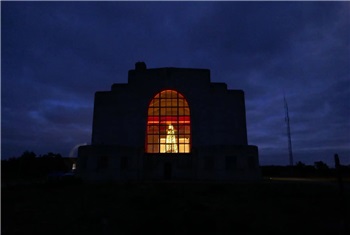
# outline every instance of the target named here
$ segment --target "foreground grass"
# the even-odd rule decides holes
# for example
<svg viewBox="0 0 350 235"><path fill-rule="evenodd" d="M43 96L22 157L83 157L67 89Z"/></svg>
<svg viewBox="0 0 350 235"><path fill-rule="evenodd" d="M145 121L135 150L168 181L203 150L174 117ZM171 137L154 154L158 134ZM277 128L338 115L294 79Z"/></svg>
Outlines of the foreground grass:
<svg viewBox="0 0 350 235"><path fill-rule="evenodd" d="M61 185L57 186L48 185L26 186L2 189L2 234L144 234L284 234L350 234L347 226L349 222L349 214L344 215L344 211L349 212L349 199L347 207L340 201L339 190L335 183L324 183L285 181L272 182L265 181L257 183L210 183L176 182L100 184ZM350 193L347 189L345 197L350 198Z"/></svg>

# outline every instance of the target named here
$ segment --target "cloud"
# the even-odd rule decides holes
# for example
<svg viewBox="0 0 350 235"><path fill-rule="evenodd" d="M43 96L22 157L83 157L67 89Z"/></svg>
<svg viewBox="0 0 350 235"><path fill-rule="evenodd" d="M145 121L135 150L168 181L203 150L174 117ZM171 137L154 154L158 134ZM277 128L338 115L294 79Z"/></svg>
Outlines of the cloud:
<svg viewBox="0 0 350 235"><path fill-rule="evenodd" d="M2 156L18 155L28 149L40 153L47 151L61 151L66 153L77 143L90 142L94 92L109 89L113 83L126 83L128 69L132 69L135 61L144 60L149 68L166 67L210 68L212 82L225 82L230 89L244 89L246 98L248 137L250 144L259 145L262 162L279 162L288 155L284 114L283 94L287 97L290 113L293 145L296 159L302 156L317 159L321 152L316 149L328 148L322 152L329 153L338 149L345 149L343 154L348 154L349 126L349 89L350 68L348 64L350 53L350 36L345 29L350 27L349 18L350 4L343 2L105 2L3 2L2 10Z"/></svg>

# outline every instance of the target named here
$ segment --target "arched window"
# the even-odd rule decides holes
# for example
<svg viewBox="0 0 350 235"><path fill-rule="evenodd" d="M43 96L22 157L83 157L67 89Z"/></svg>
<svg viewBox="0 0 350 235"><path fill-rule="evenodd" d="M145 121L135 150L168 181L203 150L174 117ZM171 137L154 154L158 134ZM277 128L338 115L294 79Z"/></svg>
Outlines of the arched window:
<svg viewBox="0 0 350 235"><path fill-rule="evenodd" d="M183 95L173 90L164 90L156 95L152 100L148 108L148 114L146 136L146 145L145 149L147 153L190 153L191 139L190 112L188 104Z"/></svg>

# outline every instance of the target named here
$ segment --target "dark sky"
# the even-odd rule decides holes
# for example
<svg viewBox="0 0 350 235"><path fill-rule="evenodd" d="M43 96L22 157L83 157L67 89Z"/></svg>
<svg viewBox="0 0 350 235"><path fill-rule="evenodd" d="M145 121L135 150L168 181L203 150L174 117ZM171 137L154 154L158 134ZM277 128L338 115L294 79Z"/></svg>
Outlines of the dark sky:
<svg viewBox="0 0 350 235"><path fill-rule="evenodd" d="M291 125L294 160L310 164L320 159L333 167L333 154L338 153L343 163L350 165L350 2L107 2L1 2L1 159L21 155L26 149L40 155L52 151L67 157L75 145L83 143L90 143L92 122L94 91L109 90L113 83L126 83L128 70L133 69L136 61L145 61L148 68L173 67L210 69L212 82L226 82L229 89L244 89L246 100L248 136L249 144L259 146L261 164L288 164L288 152L283 95L287 97Z"/></svg>

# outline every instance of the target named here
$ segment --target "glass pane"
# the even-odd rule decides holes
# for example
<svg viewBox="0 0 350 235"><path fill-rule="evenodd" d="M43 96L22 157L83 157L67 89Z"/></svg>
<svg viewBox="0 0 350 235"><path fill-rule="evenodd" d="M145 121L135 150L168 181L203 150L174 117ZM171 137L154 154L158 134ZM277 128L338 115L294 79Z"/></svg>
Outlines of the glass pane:
<svg viewBox="0 0 350 235"><path fill-rule="evenodd" d="M190 127L191 126L187 125L185 127L184 125L185 132L186 134L190 134Z"/></svg>
<svg viewBox="0 0 350 235"><path fill-rule="evenodd" d="M153 144L153 149L154 153L159 153L160 151L160 147L159 143L154 145Z"/></svg>
<svg viewBox="0 0 350 235"><path fill-rule="evenodd" d="M153 146L149 144L147 146L147 152L149 153L153 153Z"/></svg>
<svg viewBox="0 0 350 235"><path fill-rule="evenodd" d="M147 121L148 126L154 126L158 124L159 124L159 117L158 115L156 116L149 116L148 119L148 123Z"/></svg>
<svg viewBox="0 0 350 235"><path fill-rule="evenodd" d="M166 133L167 125L162 125L160 128L160 138L165 138L166 137Z"/></svg>
<svg viewBox="0 0 350 235"><path fill-rule="evenodd" d="M171 106L176 107L177 107L177 99L173 99L169 100L171 101Z"/></svg>
<svg viewBox="0 0 350 235"><path fill-rule="evenodd" d="M159 99L153 99L150 105L150 107L159 107Z"/></svg>
<svg viewBox="0 0 350 235"><path fill-rule="evenodd" d="M190 144L186 144L185 147L185 151L183 152L188 153L190 152Z"/></svg>
<svg viewBox="0 0 350 235"><path fill-rule="evenodd" d="M156 116L160 115L160 108L154 108L153 111L153 115L158 115Z"/></svg>
<svg viewBox="0 0 350 235"><path fill-rule="evenodd" d="M150 135L148 135L147 138L147 144L152 143L153 143L153 137Z"/></svg>
<svg viewBox="0 0 350 235"><path fill-rule="evenodd" d="M190 134L190 126L185 124L181 125L179 125L179 129L178 127L179 133L180 135L189 134Z"/></svg>
<svg viewBox="0 0 350 235"><path fill-rule="evenodd" d="M183 107L188 107L188 104L186 100L184 98L184 103Z"/></svg>
<svg viewBox="0 0 350 235"><path fill-rule="evenodd" d="M159 116L159 108L149 108L148 113L150 115L155 116Z"/></svg>
<svg viewBox="0 0 350 235"><path fill-rule="evenodd" d="M166 115L166 108L161 108L160 111L160 115L162 116Z"/></svg>
<svg viewBox="0 0 350 235"><path fill-rule="evenodd" d="M180 108L181 107L185 106L185 104L184 99L179 99L178 101L179 103Z"/></svg>
<svg viewBox="0 0 350 235"><path fill-rule="evenodd" d="M177 108L169 108L170 114L171 115L173 116L177 116Z"/></svg>
<svg viewBox="0 0 350 235"><path fill-rule="evenodd" d="M183 138L184 143L190 143L190 135L184 135Z"/></svg>
<svg viewBox="0 0 350 235"><path fill-rule="evenodd" d="M184 108L180 108L182 107L178 108L179 114L180 115L184 115L185 113Z"/></svg>
<svg viewBox="0 0 350 235"><path fill-rule="evenodd" d="M171 106L171 100L169 99L162 99L161 102L161 107L164 107Z"/></svg>
<svg viewBox="0 0 350 235"><path fill-rule="evenodd" d="M177 123L173 123L175 124L172 124L174 128L175 132L175 134L178 134L179 130L179 125Z"/></svg>
<svg viewBox="0 0 350 235"><path fill-rule="evenodd" d="M189 108L185 108L184 111L184 115L190 115Z"/></svg>
<svg viewBox="0 0 350 235"><path fill-rule="evenodd" d="M159 139L158 141L159 137L159 135L149 135L148 138L148 143L152 144L156 144L159 143Z"/></svg>
<svg viewBox="0 0 350 235"><path fill-rule="evenodd" d="M162 91L160 95L160 98L166 98L166 94L167 92L166 91Z"/></svg>
<svg viewBox="0 0 350 235"><path fill-rule="evenodd" d="M179 153L184 153L185 151L185 145L183 144L179 144Z"/></svg>
<svg viewBox="0 0 350 235"><path fill-rule="evenodd" d="M149 144L148 146L148 150L149 149L152 151L149 153L159 153L159 144Z"/></svg>
<svg viewBox="0 0 350 235"><path fill-rule="evenodd" d="M172 108L168 107L166 109L166 115L167 115L171 116L172 114Z"/></svg>
<svg viewBox="0 0 350 235"><path fill-rule="evenodd" d="M153 130L152 126L148 125L147 130L147 135L152 134L153 134Z"/></svg>
<svg viewBox="0 0 350 235"><path fill-rule="evenodd" d="M169 98L177 98L177 92L174 91L170 91L170 96L167 97Z"/></svg>

